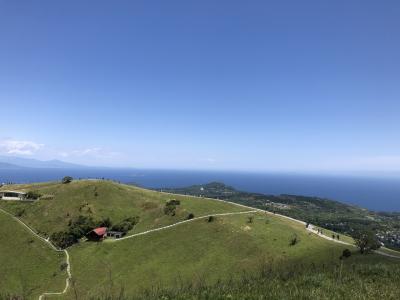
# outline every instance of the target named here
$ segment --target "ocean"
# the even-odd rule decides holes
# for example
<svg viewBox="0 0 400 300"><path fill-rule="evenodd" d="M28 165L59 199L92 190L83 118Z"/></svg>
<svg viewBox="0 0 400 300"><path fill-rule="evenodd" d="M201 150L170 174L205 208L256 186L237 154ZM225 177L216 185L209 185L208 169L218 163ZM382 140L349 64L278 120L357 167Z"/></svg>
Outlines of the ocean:
<svg viewBox="0 0 400 300"><path fill-rule="evenodd" d="M134 183L141 186L151 188L183 187L195 184L203 184L214 181L222 182L243 191L256 192L268 194L290 194L321 197L339 201L378 211L400 211L400 178L377 178L315 175L260 173L236 172L192 171L124 169L89 168L91 169L18 169L10 170L0 169L0 182L28 183L58 180L67 175L77 178L102 178L111 179L125 183Z"/></svg>

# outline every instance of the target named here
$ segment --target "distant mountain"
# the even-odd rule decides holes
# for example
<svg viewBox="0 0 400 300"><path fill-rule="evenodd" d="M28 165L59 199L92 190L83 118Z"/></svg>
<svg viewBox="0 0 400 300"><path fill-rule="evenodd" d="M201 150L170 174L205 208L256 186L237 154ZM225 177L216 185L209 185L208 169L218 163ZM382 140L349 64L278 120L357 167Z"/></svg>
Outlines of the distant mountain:
<svg viewBox="0 0 400 300"><path fill-rule="evenodd" d="M86 166L70 163L65 162L58 160L52 160L44 161L33 159L24 158L11 156L0 156L0 169L19 168L87 168Z"/></svg>
<svg viewBox="0 0 400 300"><path fill-rule="evenodd" d="M24 168L13 164L8 163L0 162L0 169L19 169Z"/></svg>

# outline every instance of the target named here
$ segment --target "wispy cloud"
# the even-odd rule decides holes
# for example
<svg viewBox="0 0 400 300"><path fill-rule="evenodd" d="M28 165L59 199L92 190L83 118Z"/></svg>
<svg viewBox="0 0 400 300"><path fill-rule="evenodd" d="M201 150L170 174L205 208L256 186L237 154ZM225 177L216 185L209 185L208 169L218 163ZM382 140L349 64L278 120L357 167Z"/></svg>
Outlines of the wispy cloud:
<svg viewBox="0 0 400 300"><path fill-rule="evenodd" d="M4 154L23 155L32 155L34 154L42 148L44 147L44 144L40 144L35 142L29 141L20 140L8 139L2 139L4 140L0 140L0 153Z"/></svg>
<svg viewBox="0 0 400 300"><path fill-rule="evenodd" d="M104 158L109 158L114 157L119 155L119 153L117 152L111 152L104 149L100 147L93 147L89 148L79 149L67 152L67 151L60 152L59 155L63 157L85 157Z"/></svg>

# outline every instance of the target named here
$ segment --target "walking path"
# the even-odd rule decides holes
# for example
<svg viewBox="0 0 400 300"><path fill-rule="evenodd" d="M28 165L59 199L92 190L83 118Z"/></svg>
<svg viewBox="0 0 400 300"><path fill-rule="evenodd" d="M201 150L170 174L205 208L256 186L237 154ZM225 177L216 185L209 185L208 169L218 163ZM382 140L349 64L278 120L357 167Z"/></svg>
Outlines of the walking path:
<svg viewBox="0 0 400 300"><path fill-rule="evenodd" d="M66 249L62 250L63 249L59 249L54 245L52 244L50 240L45 238L41 236L37 233L28 225L18 218L1 208L0 207L0 211L9 216L13 219L19 223L24 227L33 235L44 242L48 245L55 251L60 252L64 252L66 257L67 270L67 275L65 287L63 291L61 292L46 292L42 294L39 296L39 300L43 300L46 295L61 295L66 293L69 287L72 276L70 263L70 259L68 251Z"/></svg>
<svg viewBox="0 0 400 300"><path fill-rule="evenodd" d="M211 217L212 216L226 216L244 214L252 213L256 212L255 210L251 210L249 211L238 212L228 213L220 213L207 215L194 218L182 221L169 225L154 229L153 229L138 233L127 236L117 239L112 240L110 241L117 242L123 240L128 239L147 234L154 232L163 230L168 229L175 226L194 221Z"/></svg>

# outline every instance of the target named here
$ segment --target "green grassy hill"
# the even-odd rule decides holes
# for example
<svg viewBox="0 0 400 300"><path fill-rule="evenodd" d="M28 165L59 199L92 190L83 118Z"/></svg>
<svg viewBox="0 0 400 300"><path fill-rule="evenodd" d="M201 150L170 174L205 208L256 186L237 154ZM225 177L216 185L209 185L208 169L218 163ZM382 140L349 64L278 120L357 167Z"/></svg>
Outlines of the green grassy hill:
<svg viewBox="0 0 400 300"><path fill-rule="evenodd" d="M7 295L19 295L28 298L37 298L43 291L58 291L63 289L65 284L66 272L61 267L64 261L64 254L53 250L44 241L32 236L28 230L21 226L18 222L2 212L0 214L0 294Z"/></svg>
<svg viewBox="0 0 400 300"><path fill-rule="evenodd" d="M329 269L341 265L344 270L353 270L354 265L397 265L400 261L374 254L366 255L353 254L349 259L339 260L343 250L352 247L331 242L308 232L303 224L276 215L259 212L196 219L202 216L241 212L250 210L239 206L210 199L174 195L156 192L111 182L110 181L74 181L69 184L52 183L12 186L13 190L36 191L42 195L41 199L35 202L23 203L0 201L0 207L17 215L25 222L47 237L56 232L68 229L68 224L80 215L89 216L98 220L109 218L114 222L119 222L126 217L139 216L139 222L127 236L183 221L192 213L195 219L175 226L122 240L107 240L99 243L83 241L68 248L71 259L72 283L67 293L59 298L70 299L96 299L113 295L117 297L123 289L125 296L142 295L157 285L161 290L196 285L214 285L227 280L241 280L244 274L258 274L261 267L267 266L272 270L280 271L290 270L295 265L304 269L310 266ZM9 268L5 276L12 275L7 285L9 292L20 293L17 287L18 278L14 276L15 271ZM12 235L15 230L21 230L10 217L2 217L0 221L0 227L8 226ZM179 200L175 215L166 214L164 210L166 202L171 199ZM37 269L45 274L46 270L59 271L57 263L47 263ZM61 274L57 274L52 284L60 286L58 291L62 291ZM0 235L0 248L1 254L8 239ZM4 252L10 261L17 258L12 251ZM25 279L31 286L40 275L31 275L34 277ZM24 241L14 240L19 245L24 245ZM43 285L44 290L53 290ZM290 246L295 237L296 243Z"/></svg>
<svg viewBox="0 0 400 300"><path fill-rule="evenodd" d="M81 215L90 216L98 220L109 217L115 223L132 216L139 216L140 222L135 228L135 232L172 224L185 219L190 212L197 216L213 213L241 211L243 209L223 203L210 200L200 200L196 197L172 196L127 185L118 184L109 181L87 180L74 181L69 184L53 183L8 186L7 189L23 191L36 191L43 195L40 201L32 203L21 203L9 201L0 202L1 207L15 214L38 231L49 236L53 233L67 229L69 223ZM180 200L182 204L177 207L175 216L164 215L163 209L167 200L172 198Z"/></svg>

